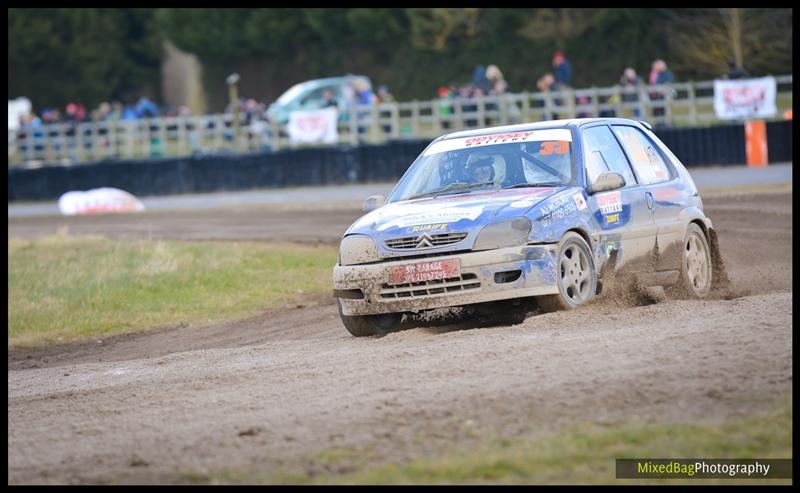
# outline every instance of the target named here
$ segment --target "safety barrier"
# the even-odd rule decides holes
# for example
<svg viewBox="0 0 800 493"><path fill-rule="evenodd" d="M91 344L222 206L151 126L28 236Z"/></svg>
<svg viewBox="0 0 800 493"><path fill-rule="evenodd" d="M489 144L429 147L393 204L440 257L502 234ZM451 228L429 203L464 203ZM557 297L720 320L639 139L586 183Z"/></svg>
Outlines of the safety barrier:
<svg viewBox="0 0 800 493"><path fill-rule="evenodd" d="M255 152L244 154L211 154L186 157L104 161L74 166L50 166L32 169L13 168L8 170L8 201L54 200L67 191L106 187L120 188L139 196L147 196L241 190L263 188L391 181L398 179L428 144L430 140L399 140L380 145L351 146ZM685 165L741 165L746 162L744 125L739 124L694 128L657 128L655 132ZM767 136L770 162L792 161L792 121L767 122Z"/></svg>

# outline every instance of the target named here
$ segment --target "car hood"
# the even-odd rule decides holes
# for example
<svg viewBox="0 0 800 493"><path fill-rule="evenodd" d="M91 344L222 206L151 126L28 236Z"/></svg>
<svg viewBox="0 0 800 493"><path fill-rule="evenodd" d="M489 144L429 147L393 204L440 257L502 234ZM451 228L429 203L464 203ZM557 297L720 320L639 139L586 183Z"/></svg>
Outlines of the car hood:
<svg viewBox="0 0 800 493"><path fill-rule="evenodd" d="M548 197L565 189L565 187L538 187L503 190L494 190L450 195L433 198L424 198L390 203L365 215L353 224L344 235L361 234L370 236L375 240L379 254L382 258L407 255L417 255L442 251L465 250L471 248L478 231L485 225L502 219L520 217L537 204ZM422 235L462 234L468 233L464 240L437 247L411 248L389 248L385 242L402 238L418 237Z"/></svg>

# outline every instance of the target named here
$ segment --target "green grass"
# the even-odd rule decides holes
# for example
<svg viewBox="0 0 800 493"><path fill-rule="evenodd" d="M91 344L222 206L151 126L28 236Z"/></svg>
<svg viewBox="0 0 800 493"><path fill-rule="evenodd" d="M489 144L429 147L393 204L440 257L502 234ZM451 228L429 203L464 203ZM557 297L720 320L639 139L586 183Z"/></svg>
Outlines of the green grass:
<svg viewBox="0 0 800 493"><path fill-rule="evenodd" d="M33 346L55 342L63 342L166 326L202 323L253 316L265 309L282 305L299 296L328 293L332 288L332 271L337 255L336 247L260 244L256 243L117 240L100 237L74 236L62 233L34 241L8 240L8 346Z"/></svg>
<svg viewBox="0 0 800 493"><path fill-rule="evenodd" d="M644 483L677 484L719 483L789 484L791 480L698 479L679 480L653 479L643 480L615 480L615 458L792 458L792 411L790 398L779 400L773 412L744 418L732 419L720 423L699 421L668 424L629 423L612 425L587 424L581 427L577 426L536 440L514 439L486 439L466 450L455 447L438 456L401 464L386 463L364 467L367 458L374 461L375 452L371 448L353 449L336 448L315 453L310 458L315 470L330 471L321 474L311 475L289 470L275 471L267 475L226 471L215 477L193 477L193 481L220 483L408 484L640 484Z"/></svg>

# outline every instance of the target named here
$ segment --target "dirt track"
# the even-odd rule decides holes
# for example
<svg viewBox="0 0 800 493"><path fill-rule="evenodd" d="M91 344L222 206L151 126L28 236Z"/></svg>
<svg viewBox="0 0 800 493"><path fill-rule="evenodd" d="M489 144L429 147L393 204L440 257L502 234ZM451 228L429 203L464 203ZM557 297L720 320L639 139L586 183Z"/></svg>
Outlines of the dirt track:
<svg viewBox="0 0 800 493"><path fill-rule="evenodd" d="M606 298L575 311L531 316L522 325L464 330L456 326L408 329L382 338L356 339L347 335L329 298L310 299L305 307L274 310L252 319L206 327L171 329L79 345L8 354L8 483L180 482L220 474L222 470L273 472L282 470L312 473L332 466L311 456L332 447L356 448L359 456L337 464L336 471L366 462L398 461L429 455L455 443L463 449L485 436L532 437L584 422L605 423L721 420L765 410L791 391L792 248L791 192L748 194L704 195L707 213L716 226L733 287L731 299L708 301L669 301L647 306L621 306ZM125 219L139 222L137 232L158 237L217 238L237 232L242 238L334 242L358 211L334 210L312 216L296 212L292 222L268 219L263 208L235 212L191 213L162 213ZM121 235L125 228L119 221L102 218L9 220L9 236L32 236L53 232L66 223L72 233L91 230Z"/></svg>

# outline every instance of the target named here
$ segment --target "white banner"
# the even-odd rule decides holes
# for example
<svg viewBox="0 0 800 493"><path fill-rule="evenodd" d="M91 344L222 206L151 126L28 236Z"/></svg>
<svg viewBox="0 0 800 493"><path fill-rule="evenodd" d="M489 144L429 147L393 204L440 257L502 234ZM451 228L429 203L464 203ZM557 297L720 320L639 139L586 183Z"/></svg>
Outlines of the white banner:
<svg viewBox="0 0 800 493"><path fill-rule="evenodd" d="M773 76L754 79L730 80L714 80L714 107L717 118L722 119L742 119L761 118L773 116L777 113L776 104L776 81Z"/></svg>
<svg viewBox="0 0 800 493"><path fill-rule="evenodd" d="M325 109L306 111L295 111L290 113L288 126L287 130L292 144L303 143L338 143L338 137L337 124L338 116L338 112L336 108L325 108Z"/></svg>

